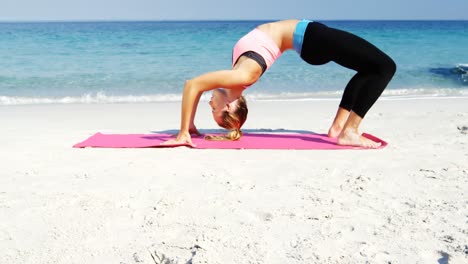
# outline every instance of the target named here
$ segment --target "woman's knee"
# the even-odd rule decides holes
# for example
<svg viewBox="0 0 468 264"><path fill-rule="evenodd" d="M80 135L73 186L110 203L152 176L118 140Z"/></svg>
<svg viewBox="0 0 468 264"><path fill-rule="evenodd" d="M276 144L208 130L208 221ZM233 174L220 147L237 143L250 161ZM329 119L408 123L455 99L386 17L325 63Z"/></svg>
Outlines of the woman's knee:
<svg viewBox="0 0 468 264"><path fill-rule="evenodd" d="M393 59L388 56L385 56L385 58L381 63L379 69L380 69L380 73L391 78L392 78L395 73L396 73L397 67L397 66Z"/></svg>

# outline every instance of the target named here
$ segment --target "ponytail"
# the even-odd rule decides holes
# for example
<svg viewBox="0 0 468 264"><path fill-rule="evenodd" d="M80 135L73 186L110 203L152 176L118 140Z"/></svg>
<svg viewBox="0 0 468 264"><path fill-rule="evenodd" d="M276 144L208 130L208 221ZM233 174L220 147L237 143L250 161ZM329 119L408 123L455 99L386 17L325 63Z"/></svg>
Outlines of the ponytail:
<svg viewBox="0 0 468 264"><path fill-rule="evenodd" d="M205 136L206 141L207 140L218 141L234 141L239 140L242 136L243 132L239 129L236 129L229 131L227 134L218 136L213 135L209 135Z"/></svg>

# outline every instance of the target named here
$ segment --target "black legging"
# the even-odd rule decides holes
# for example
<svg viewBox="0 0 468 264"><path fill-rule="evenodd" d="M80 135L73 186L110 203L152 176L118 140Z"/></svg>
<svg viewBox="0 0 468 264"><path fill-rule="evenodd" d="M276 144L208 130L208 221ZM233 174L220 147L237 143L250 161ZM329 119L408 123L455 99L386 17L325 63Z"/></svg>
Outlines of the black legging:
<svg viewBox="0 0 468 264"><path fill-rule="evenodd" d="M377 100L393 76L396 70L396 66L393 60L389 56L367 41L357 36L347 32L329 27L317 22L310 22L307 27L304 36L301 54L301 58L305 61L313 65L320 65L333 61L347 68L355 70L357 72L347 85L344 91L340 105L344 109L354 112L363 118L371 107Z"/></svg>

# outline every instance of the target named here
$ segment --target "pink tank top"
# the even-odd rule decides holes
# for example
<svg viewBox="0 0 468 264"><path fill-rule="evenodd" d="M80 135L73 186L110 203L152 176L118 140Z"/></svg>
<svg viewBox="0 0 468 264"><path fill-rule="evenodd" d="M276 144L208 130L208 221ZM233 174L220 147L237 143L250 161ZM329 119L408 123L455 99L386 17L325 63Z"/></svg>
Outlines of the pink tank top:
<svg viewBox="0 0 468 264"><path fill-rule="evenodd" d="M267 69L280 57L282 53L280 49L270 36L264 32L256 28L251 31L240 39L236 44L233 49L233 56L232 67L236 63L239 57L244 53L248 51L253 51L257 53L263 57L267 66Z"/></svg>

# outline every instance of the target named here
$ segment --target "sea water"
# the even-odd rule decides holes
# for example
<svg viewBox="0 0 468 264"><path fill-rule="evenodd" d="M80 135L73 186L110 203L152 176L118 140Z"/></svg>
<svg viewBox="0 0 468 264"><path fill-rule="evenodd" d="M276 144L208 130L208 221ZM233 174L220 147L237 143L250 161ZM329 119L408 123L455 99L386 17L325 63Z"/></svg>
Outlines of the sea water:
<svg viewBox="0 0 468 264"><path fill-rule="evenodd" d="M231 68L232 47L237 40L256 26L267 21L118 21L110 22L0 22L0 105L55 103L92 103L180 101L184 81L206 72ZM330 26L348 31L367 39L394 59L397 65L397 73L385 91L382 97L468 96L468 21L319 21ZM256 100L301 100L331 98L339 98L347 82L356 73L332 63L320 66L307 65L294 51L286 51L261 78L258 82L245 92L246 98Z"/></svg>

